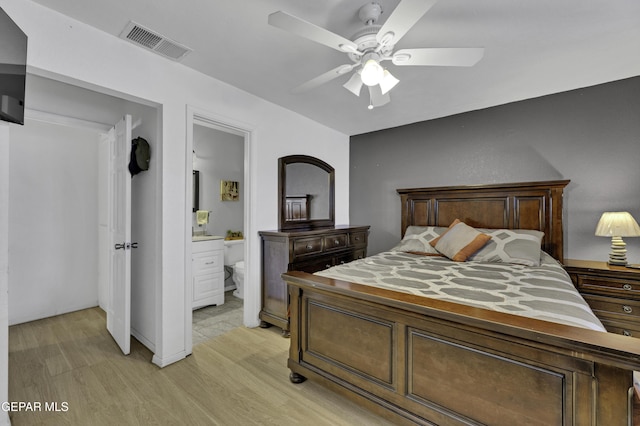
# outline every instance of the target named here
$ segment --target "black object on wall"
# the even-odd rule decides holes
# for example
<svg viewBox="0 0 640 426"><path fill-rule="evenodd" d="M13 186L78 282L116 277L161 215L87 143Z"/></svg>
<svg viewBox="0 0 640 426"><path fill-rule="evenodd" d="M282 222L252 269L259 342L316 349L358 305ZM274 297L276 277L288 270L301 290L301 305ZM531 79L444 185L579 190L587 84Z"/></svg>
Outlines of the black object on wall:
<svg viewBox="0 0 640 426"><path fill-rule="evenodd" d="M11 122L19 124L24 124L24 117L26 77L27 43L27 36L0 7L0 120Z"/></svg>

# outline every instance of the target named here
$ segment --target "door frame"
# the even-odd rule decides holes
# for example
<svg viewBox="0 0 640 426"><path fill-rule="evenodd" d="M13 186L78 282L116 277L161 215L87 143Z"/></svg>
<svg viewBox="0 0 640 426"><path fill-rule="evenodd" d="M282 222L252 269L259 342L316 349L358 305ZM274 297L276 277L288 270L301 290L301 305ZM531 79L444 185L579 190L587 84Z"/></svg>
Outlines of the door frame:
<svg viewBox="0 0 640 426"><path fill-rule="evenodd" d="M245 282L243 308L243 325L250 327L257 326L257 320L260 307L260 286L249 285L252 267L254 263L251 254L251 246L254 240L253 219L256 204L253 177L253 164L255 145L255 133L254 126L189 105L187 105L186 116L186 141L185 162L186 166L185 183L185 276L185 353L192 354L192 300L193 296L192 285L192 211L193 189L192 185L193 165L193 125L199 125L243 137L244 141L244 217L243 221L245 242L244 246Z"/></svg>

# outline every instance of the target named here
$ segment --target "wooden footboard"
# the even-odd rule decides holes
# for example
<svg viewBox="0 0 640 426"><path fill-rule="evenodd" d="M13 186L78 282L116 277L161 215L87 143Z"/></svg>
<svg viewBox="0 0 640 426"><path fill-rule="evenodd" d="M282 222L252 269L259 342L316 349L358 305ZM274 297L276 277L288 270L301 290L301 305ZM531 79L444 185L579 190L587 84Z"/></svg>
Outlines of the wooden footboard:
<svg viewBox="0 0 640 426"><path fill-rule="evenodd" d="M540 425L585 425L628 426L632 421L633 393L632 370L640 370L640 340L632 338L557 324L320 277L300 272L289 272L283 276L289 287L291 343L288 365L292 372L292 381L311 379L317 380L398 423L452 425L464 424L507 425L521 424Z"/></svg>

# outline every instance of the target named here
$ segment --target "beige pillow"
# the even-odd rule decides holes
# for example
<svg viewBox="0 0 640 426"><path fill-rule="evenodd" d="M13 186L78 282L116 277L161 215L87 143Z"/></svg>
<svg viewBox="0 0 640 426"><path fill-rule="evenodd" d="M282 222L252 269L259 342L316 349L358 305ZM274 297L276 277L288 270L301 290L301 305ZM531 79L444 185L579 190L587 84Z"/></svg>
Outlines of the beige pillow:
<svg viewBox="0 0 640 426"><path fill-rule="evenodd" d="M457 262L463 262L485 245L492 237L482 233L456 219L450 226L448 230L429 243L436 248L436 250L450 259Z"/></svg>

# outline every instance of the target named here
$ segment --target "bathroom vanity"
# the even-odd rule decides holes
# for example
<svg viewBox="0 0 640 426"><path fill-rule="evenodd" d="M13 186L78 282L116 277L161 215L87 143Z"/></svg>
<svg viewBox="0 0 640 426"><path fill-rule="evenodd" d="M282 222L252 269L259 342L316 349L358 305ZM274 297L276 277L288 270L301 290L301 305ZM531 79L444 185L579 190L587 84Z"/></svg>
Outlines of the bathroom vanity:
<svg viewBox="0 0 640 426"><path fill-rule="evenodd" d="M192 241L192 286L193 301L192 308L195 309L210 305L222 305L224 302L224 265L223 261L224 253L224 238L217 236L193 236Z"/></svg>

